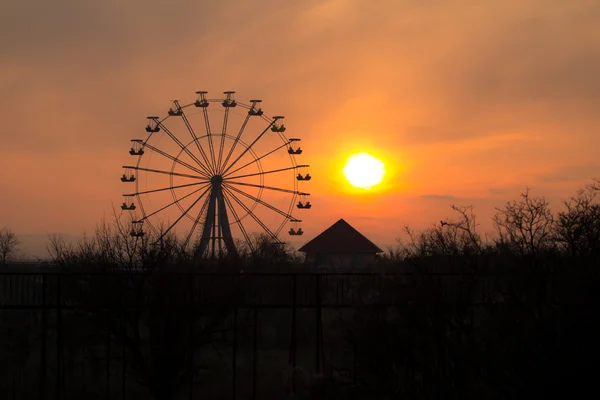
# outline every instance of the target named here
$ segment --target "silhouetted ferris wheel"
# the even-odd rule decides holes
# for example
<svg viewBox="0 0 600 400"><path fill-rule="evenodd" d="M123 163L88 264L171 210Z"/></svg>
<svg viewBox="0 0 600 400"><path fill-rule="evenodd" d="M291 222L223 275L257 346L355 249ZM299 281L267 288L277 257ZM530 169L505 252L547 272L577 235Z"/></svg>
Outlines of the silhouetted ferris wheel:
<svg viewBox="0 0 600 400"><path fill-rule="evenodd" d="M299 182L308 181L312 177L304 170L309 166L297 164L296 157L301 154L300 139L284 137L283 116L267 117L261 108L261 100L250 100L250 104L237 102L232 91L224 92L225 98L207 99L207 92L200 91L195 102L183 105L175 99L164 118L149 116L145 139L133 139L130 153L137 161L125 167L121 180L134 186L134 191L125 195L121 209L133 213L131 235L137 237L145 236L147 227L157 242L170 232L182 240L184 245L197 244L197 255L213 257L218 254L236 254L235 237L245 240L252 251L252 233L264 233L276 242L280 242L279 235L287 223L291 223L289 235L302 235L301 220L291 216L294 208L301 210L311 209L309 194L298 190Z"/></svg>

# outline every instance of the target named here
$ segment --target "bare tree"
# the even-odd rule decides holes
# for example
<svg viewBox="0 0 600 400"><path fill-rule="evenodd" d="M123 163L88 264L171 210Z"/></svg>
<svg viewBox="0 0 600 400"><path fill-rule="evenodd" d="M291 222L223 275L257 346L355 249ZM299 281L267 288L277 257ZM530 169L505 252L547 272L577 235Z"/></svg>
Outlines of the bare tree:
<svg viewBox="0 0 600 400"><path fill-rule="evenodd" d="M177 241L174 235L170 234L166 235L159 241L157 240L162 231L160 226L158 235L149 234L142 237L134 237L130 235L131 226L130 221L124 220L122 215L113 210L113 218L112 223L104 220L96 226L94 234L90 237L85 237L77 243L67 243L60 235L50 235L47 248L52 260L64 268L70 268L76 265L80 273L85 268L98 272L106 272L114 270L126 271L151 268L166 255L175 259L181 260L189 256ZM155 246L152 242L158 242Z"/></svg>
<svg viewBox="0 0 600 400"><path fill-rule="evenodd" d="M592 183L587 186L587 188L593 191L600 191L600 178L596 178L598 177L592 179Z"/></svg>
<svg viewBox="0 0 600 400"><path fill-rule="evenodd" d="M483 245L481 237L477 232L476 216L473 211L473 206L462 206L452 205L451 208L460 215L458 220L449 220L441 221L441 226L447 226L455 231L461 239L463 253L470 253L474 252L481 255Z"/></svg>
<svg viewBox="0 0 600 400"><path fill-rule="evenodd" d="M452 210L459 214L459 218L455 220L448 219L440 221L440 224L418 233L406 226L405 231L409 237L408 243L404 245L404 253L406 257L419 257L449 255L453 256L479 254L482 252L482 239L476 230L477 226L475 217L472 206L463 206L451 205Z"/></svg>
<svg viewBox="0 0 600 400"><path fill-rule="evenodd" d="M20 243L20 242L15 233L8 228L4 227L5 228L0 229L0 264L4 264L12 258L16 252Z"/></svg>
<svg viewBox="0 0 600 400"><path fill-rule="evenodd" d="M579 191L577 195L564 202L566 210L559 212L557 216L555 230L555 239L558 245L566 251L571 257L582 256L584 257L596 255L600 252L600 204L598 201L598 193L591 184L586 190Z"/></svg>
<svg viewBox="0 0 600 400"><path fill-rule="evenodd" d="M497 241L497 245L507 247L513 251L523 256L530 255L536 258L540 251L552 247L552 232L554 224L554 217L547 200L543 197L531 197L529 188L521 194L521 199L507 202L503 208L496 208L497 212L494 216L493 220L498 236Z"/></svg>
<svg viewBox="0 0 600 400"><path fill-rule="evenodd" d="M224 341L223 335L229 328L228 319L233 309L237 281L229 275L210 279L192 274L193 269L201 270L207 266L193 262L193 252L186 252L173 235L166 235L155 244L160 236L148 234L142 238L131 236L126 221L116 214L113 223L104 222L98 225L94 235L75 244L68 244L58 236L50 237L49 251L53 259L67 274L59 275L62 299L76 306L80 321L72 324L72 335L82 337L82 326L94 327L89 344L96 344L97 332L107 332L112 338L112 345L122 349L124 359L132 378L148 388L155 399L171 400L199 374L199 364L210 363L204 358L208 347Z"/></svg>

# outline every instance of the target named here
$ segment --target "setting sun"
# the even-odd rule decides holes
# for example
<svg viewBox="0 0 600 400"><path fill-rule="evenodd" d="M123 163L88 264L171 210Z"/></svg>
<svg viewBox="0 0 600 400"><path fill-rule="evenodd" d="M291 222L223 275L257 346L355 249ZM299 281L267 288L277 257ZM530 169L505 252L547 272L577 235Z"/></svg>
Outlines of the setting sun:
<svg viewBox="0 0 600 400"><path fill-rule="evenodd" d="M383 162L366 153L361 153L353 155L349 158L343 171L346 178L352 185L359 188L368 189L381 182L385 173L385 170Z"/></svg>

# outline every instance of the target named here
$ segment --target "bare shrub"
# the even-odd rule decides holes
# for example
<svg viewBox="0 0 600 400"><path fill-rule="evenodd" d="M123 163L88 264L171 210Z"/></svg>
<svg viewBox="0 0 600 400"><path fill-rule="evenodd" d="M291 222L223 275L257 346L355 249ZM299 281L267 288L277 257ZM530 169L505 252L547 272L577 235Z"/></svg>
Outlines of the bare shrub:
<svg viewBox="0 0 600 400"><path fill-rule="evenodd" d="M4 264L12 259L15 255L18 249L20 242L15 233L8 228L4 227L0 231L0 264Z"/></svg>
<svg viewBox="0 0 600 400"><path fill-rule="evenodd" d="M554 247L552 237L554 222L554 217L547 200L543 197L531 197L529 188L521 194L521 199L507 202L503 208L498 208L493 220L497 235L496 242L497 246L506 248L510 251L523 256L531 256L536 259L541 251Z"/></svg>
<svg viewBox="0 0 600 400"><path fill-rule="evenodd" d="M554 238L560 248L572 257L598 257L600 254L600 204L598 201L598 193L592 186L585 190L578 191L577 195L564 202L565 210L558 213L556 220Z"/></svg>

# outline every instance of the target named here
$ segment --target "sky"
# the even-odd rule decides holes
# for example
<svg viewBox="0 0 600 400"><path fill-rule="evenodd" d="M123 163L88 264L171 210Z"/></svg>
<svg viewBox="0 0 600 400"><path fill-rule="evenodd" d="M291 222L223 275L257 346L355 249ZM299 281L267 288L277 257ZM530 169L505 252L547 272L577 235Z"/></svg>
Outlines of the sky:
<svg viewBox="0 0 600 400"><path fill-rule="evenodd" d="M278 0L245 1L113 0L22 0L0 4L0 139L0 223L21 235L88 234L122 200L121 166L128 162L129 140L140 136L149 114L165 115L172 98L193 102L198 89L220 96L224 90L234 90L240 102L259 97L268 116L285 115L288 137L302 138L302 163L310 164L313 178L307 187L313 207L302 219L305 233L298 245L310 239L342 217L380 246L392 245L406 224L420 229L451 215L450 204L473 205L483 231L491 230L490 218L496 208L530 187L533 195L547 197L555 207L600 174L600 134L600 3L595 0L442 0L310 0L300 1ZM353 189L343 178L342 169L348 156L365 151L384 160L387 172L384 182L368 191Z"/></svg>

